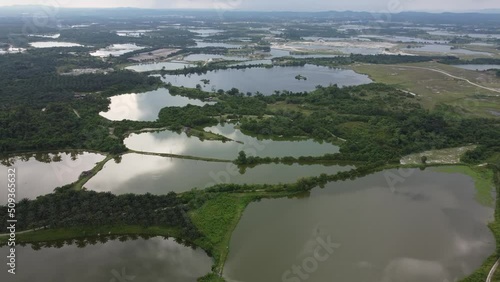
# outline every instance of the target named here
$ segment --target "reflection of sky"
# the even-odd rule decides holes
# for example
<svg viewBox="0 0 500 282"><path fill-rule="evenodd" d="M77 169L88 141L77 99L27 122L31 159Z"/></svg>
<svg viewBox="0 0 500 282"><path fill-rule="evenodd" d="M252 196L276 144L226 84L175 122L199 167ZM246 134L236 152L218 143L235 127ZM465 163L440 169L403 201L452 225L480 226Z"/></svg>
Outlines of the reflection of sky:
<svg viewBox="0 0 500 282"><path fill-rule="evenodd" d="M106 112L101 112L100 115L108 119L119 121L125 119L137 121L153 121L157 120L160 110L165 107L183 107L189 104L199 106L205 105L206 103L199 100L186 98L181 96L172 96L167 89L163 88L157 90L136 94L125 94L111 97L110 111Z"/></svg>
<svg viewBox="0 0 500 282"><path fill-rule="evenodd" d="M464 69L471 70L476 70L483 71L491 69L500 69L500 65L452 65L452 66Z"/></svg>
<svg viewBox="0 0 500 282"><path fill-rule="evenodd" d="M189 137L184 133L177 133L169 131L134 134L125 139L124 143L130 149L137 151L183 155L231 160L235 159L240 151L245 151L249 156L274 157L280 157L291 156L295 157L306 156L321 156L327 154L338 152L338 147L329 143L318 143L313 140L293 141L275 141L267 139L261 140L245 135L239 130L235 129L233 125L227 124L224 126L219 126L206 128L206 130L225 136L231 139L242 143L233 142L209 141L211 140L202 141L195 137Z"/></svg>
<svg viewBox="0 0 500 282"><path fill-rule="evenodd" d="M73 245L60 248L45 248L35 252L30 246L16 248L16 250L23 259L23 271L16 272L16 281L66 281L77 282L100 281L120 281L125 278L119 276L124 274L134 276L134 281L165 281L188 282L193 281L209 272L213 260L201 249L196 250L179 244L172 239L165 239L157 237L147 240L141 239L130 241L121 242L117 240L109 241L104 244L88 245L82 249ZM7 271L1 271L0 276L0 281L10 281ZM6 251L5 246L1 251Z"/></svg>
<svg viewBox="0 0 500 282"><path fill-rule="evenodd" d="M112 160L107 163L102 170L84 186L89 189L101 192L109 191L115 194L134 193L139 194L149 193L156 194L166 194L171 191L178 192L184 192L196 187L201 189L221 183L254 184L262 184L293 183L300 177L313 176L318 176L322 173L333 174L339 171L352 169L349 167L313 165L302 166L298 165L270 164L260 165L254 168L247 168L243 175L233 163L205 162L201 161L134 154L127 154L122 157L121 162L116 163Z"/></svg>
<svg viewBox="0 0 500 282"><path fill-rule="evenodd" d="M53 42L45 41L43 42L34 42L30 43L31 46L37 48L43 48L62 47L76 47L83 46L77 43L63 42Z"/></svg>
<svg viewBox="0 0 500 282"><path fill-rule="evenodd" d="M485 52L474 51L463 49L452 49L452 46L449 45L445 45L434 44L430 45L425 45L422 47L408 49L406 49L411 51L426 52L432 52L450 54L459 54L478 55L492 55L491 53Z"/></svg>
<svg viewBox="0 0 500 282"><path fill-rule="evenodd" d="M96 164L104 159L102 155L90 153L85 153L78 155L76 159L72 159L71 154L60 153L61 161L46 163L37 161L34 158L24 161L19 158L15 158L15 162L12 167L16 169L17 181L17 196L18 200L25 198L33 199L37 196L47 194L52 192L54 188L62 186L76 181L82 172L92 169ZM0 193L0 204L4 204L7 200L6 189ZM0 187L7 187L7 179L4 177L0 179ZM8 168L0 164L0 169L5 176ZM54 158L54 154L50 154L50 158Z"/></svg>
<svg viewBox="0 0 500 282"><path fill-rule="evenodd" d="M140 47L134 44L114 44L109 46L90 53L91 56L103 57L114 56L120 56L127 53L138 50L144 49L144 47Z"/></svg>
<svg viewBox="0 0 500 282"><path fill-rule="evenodd" d="M229 56L213 54L194 54L184 57L184 60L190 62L201 61L205 61L217 59L230 60L237 60L235 61L242 60L246 60L246 58L244 57Z"/></svg>
<svg viewBox="0 0 500 282"><path fill-rule="evenodd" d="M474 183L469 176L444 174L428 171L412 170L413 174L396 184L394 193L387 181L387 172L382 172L351 181L330 183L323 189L314 189L309 198L295 199L264 200L250 205L233 234L230 254L224 271L227 277L241 281L254 281L254 269L262 269L258 277L264 281L276 281L292 264L298 264L310 255L310 243L319 237L324 238L331 236L333 242L341 245L308 280L312 282L333 281L380 281L385 282L408 281L412 282L429 281L456 281L478 268L486 258L495 251L495 241L486 224L493 219L493 208L481 206L475 199Z"/></svg>
<svg viewBox="0 0 500 282"><path fill-rule="evenodd" d="M165 70L176 70L194 66L189 64L174 62L159 62L157 63L153 63L139 64L126 67L126 69L131 70L138 72L142 72L158 70L165 68Z"/></svg>
<svg viewBox="0 0 500 282"><path fill-rule="evenodd" d="M258 68L235 70L234 69L213 71L199 75L195 74L185 75L166 75L163 80L177 86L194 87L199 84L201 79L209 79L210 83L202 86L205 90L218 89L228 90L234 87L239 89L243 93L250 92L254 93L259 91L265 95L273 94L275 90L286 90L298 92L314 90L317 85L323 85L336 84L340 86L349 86L370 83L371 81L366 75L362 75L350 70L336 69L332 69L325 67L307 65L303 67L290 67ZM298 75L306 76L308 80L298 80L294 78Z"/></svg>
<svg viewBox="0 0 500 282"><path fill-rule="evenodd" d="M85 187L99 191L108 191L107 189L114 187L119 187L138 176L142 176L154 180L159 175L165 174L174 167L174 163L167 158L158 157L134 154L127 154L122 157L121 162L117 164L113 159L107 162L101 172L100 172L86 183ZM136 187L140 189L144 187Z"/></svg>

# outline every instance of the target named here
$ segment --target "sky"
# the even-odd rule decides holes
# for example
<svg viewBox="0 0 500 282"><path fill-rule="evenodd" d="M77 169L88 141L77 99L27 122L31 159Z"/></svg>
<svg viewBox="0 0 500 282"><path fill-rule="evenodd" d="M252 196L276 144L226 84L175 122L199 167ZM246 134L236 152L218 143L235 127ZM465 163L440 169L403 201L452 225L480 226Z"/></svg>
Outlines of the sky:
<svg viewBox="0 0 500 282"><path fill-rule="evenodd" d="M258 11L310 11L343 10L382 12L420 11L441 12L446 11L450 12L500 9L500 0L344 0L340 1L332 0L0 0L0 6L21 5L46 5L60 7L81 7L90 8L97 7L101 8L118 7L126 7L176 9L184 9L188 8L199 9L247 10Z"/></svg>

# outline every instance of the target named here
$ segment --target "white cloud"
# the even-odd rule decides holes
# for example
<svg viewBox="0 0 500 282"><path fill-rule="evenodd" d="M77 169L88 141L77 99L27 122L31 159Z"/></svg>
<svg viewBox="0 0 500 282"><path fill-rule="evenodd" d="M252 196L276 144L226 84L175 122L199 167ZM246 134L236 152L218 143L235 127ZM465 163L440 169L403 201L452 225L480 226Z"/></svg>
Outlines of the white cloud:
<svg viewBox="0 0 500 282"><path fill-rule="evenodd" d="M339 10L389 11L394 12L406 10L449 11L479 10L482 9L500 9L500 1L496 0L443 0L439 1L425 0L365 0L343 1L319 0L276 0L272 1L266 0L171 0L167 1L161 0L0 0L0 6L11 5L50 5L66 7L129 7L152 8L178 8L187 9L191 8L200 9L223 9L228 10L232 9L255 10L285 10L306 11Z"/></svg>

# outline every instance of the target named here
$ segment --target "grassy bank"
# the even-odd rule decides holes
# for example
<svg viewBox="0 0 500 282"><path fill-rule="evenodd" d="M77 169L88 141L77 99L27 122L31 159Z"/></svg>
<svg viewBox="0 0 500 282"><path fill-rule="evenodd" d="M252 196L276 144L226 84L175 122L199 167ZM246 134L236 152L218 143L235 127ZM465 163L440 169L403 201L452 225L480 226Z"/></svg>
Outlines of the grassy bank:
<svg viewBox="0 0 500 282"><path fill-rule="evenodd" d="M110 155L107 155L105 159L97 164L93 169L88 172L88 174L82 177L77 181L73 184L73 188L77 190L82 189L85 184L93 177L104 168L104 165L114 157Z"/></svg>
<svg viewBox="0 0 500 282"><path fill-rule="evenodd" d="M215 260L213 271L218 275L222 274L223 267L229 251L229 244L232 232L238 223L247 205L258 197L256 194L221 194L205 203L201 208L190 213L193 223L197 226L204 237L198 240L196 243L209 251Z"/></svg>

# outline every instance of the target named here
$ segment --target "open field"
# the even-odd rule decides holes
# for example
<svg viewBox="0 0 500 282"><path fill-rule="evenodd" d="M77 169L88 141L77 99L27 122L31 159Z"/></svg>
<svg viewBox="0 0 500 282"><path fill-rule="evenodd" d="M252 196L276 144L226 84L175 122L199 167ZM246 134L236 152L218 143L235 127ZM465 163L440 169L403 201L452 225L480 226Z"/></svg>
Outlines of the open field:
<svg viewBox="0 0 500 282"><path fill-rule="evenodd" d="M437 105L442 103L458 107L466 114L475 116L488 117L495 117L499 116L500 110L500 79L490 73L465 70L451 66L435 63L419 63L417 64L385 65L357 64L352 66L352 69L360 73L369 75L371 79L377 82L389 84L410 92L417 94L417 100L426 108L433 108ZM485 88L479 87L473 84L479 85Z"/></svg>
<svg viewBox="0 0 500 282"><path fill-rule="evenodd" d="M460 157L467 151L475 149L478 146L472 145L470 146L437 150L432 150L406 156L401 159L401 164L421 164L423 156L427 157L426 164L455 164L460 162Z"/></svg>

